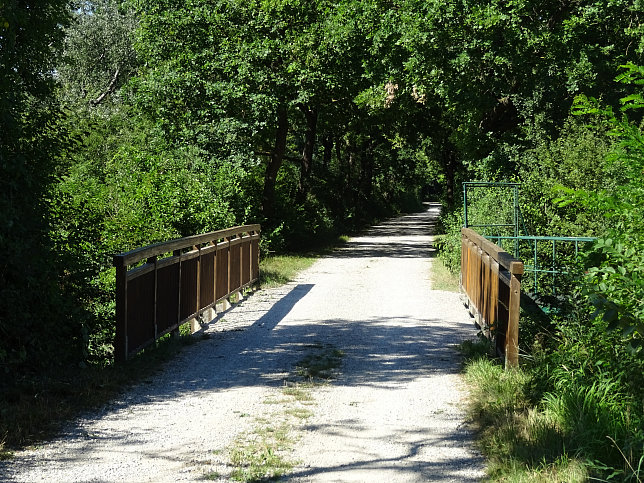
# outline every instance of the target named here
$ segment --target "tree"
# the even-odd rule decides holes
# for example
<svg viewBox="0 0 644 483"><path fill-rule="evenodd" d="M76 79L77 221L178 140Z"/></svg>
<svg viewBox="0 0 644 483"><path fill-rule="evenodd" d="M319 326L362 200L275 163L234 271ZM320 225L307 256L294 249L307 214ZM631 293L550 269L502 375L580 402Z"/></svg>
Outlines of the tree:
<svg viewBox="0 0 644 483"><path fill-rule="evenodd" d="M113 95L136 73L139 66L138 56L134 48L134 33L138 24L136 17L132 9L125 6L123 1L115 0L95 0L80 2L73 10L72 22L66 30L63 55L57 66L57 75L62 88L62 100L67 104L96 106L104 102Z"/></svg>
<svg viewBox="0 0 644 483"><path fill-rule="evenodd" d="M45 3L26 0L21 2L2 2L0 13L0 172L0 249L4 256L0 268L0 366L6 373L25 363L43 362L37 355L57 353L59 341L68 337L73 346L74 335L63 328L56 330L54 319L63 311L57 284L58 275L48 243L48 212L47 193L57 173L61 154L72 143L60 124L62 113L53 98L55 67L62 40L64 27L69 19L66 0L55 0Z"/></svg>

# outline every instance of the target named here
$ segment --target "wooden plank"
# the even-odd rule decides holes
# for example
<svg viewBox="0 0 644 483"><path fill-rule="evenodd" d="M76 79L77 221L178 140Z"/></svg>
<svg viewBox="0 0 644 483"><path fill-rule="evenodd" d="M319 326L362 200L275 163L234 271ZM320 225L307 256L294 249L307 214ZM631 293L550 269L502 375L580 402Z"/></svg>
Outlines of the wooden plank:
<svg viewBox="0 0 644 483"><path fill-rule="evenodd" d="M246 233L260 233L260 225L255 224L253 225L245 225L188 237L162 242L119 254L114 256L114 264L118 263L127 266L136 263L141 260L190 247L199 245Z"/></svg>
<svg viewBox="0 0 644 483"><path fill-rule="evenodd" d="M199 291L200 296L199 298L198 309L201 311L213 303L215 299L214 290L215 277L214 264L215 256L216 252L211 251L204 255L202 254L200 266Z"/></svg>
<svg viewBox="0 0 644 483"><path fill-rule="evenodd" d="M162 335L179 323L179 314L180 272L180 268L179 264L172 264L159 269L157 275L158 284L157 287L157 318L158 336Z"/></svg>
<svg viewBox="0 0 644 483"><path fill-rule="evenodd" d="M481 311L484 324L489 325L490 323L490 314L489 312L491 304L491 281L490 258L488 254L484 253L482 255L482 302Z"/></svg>
<svg viewBox="0 0 644 483"><path fill-rule="evenodd" d="M252 238L251 245L252 250L251 259L252 266L251 269L251 282L259 282L260 273L259 264L260 260L259 243L259 236L256 238Z"/></svg>
<svg viewBox="0 0 644 483"><path fill-rule="evenodd" d="M190 259L192 260L182 261L181 266L181 285L180 290L181 296L180 321L185 321L195 316L197 312L198 266L198 259Z"/></svg>
<svg viewBox="0 0 644 483"><path fill-rule="evenodd" d="M115 362L119 363L127 360L128 351L127 340L127 267L122 264L116 267L116 322L114 348L114 352Z"/></svg>
<svg viewBox="0 0 644 483"><path fill-rule="evenodd" d="M152 259L154 263L154 276L153 299L153 314L154 334L154 338L156 341L159 337L159 334L157 322L157 316L158 312L157 308L158 296L158 272L157 257L153 257ZM150 261L148 259L148 264Z"/></svg>
<svg viewBox="0 0 644 483"><path fill-rule="evenodd" d="M229 252L230 256L230 283L228 293L237 292L241 287L241 269L242 265L241 260L241 244L232 244Z"/></svg>
<svg viewBox="0 0 644 483"><path fill-rule="evenodd" d="M498 261L492 260L491 267L491 310L490 329L495 330L499 316L498 313L499 282L499 266Z"/></svg>
<svg viewBox="0 0 644 483"><path fill-rule="evenodd" d="M216 252L216 285L215 300L221 300L228 296L228 254L229 248L227 244L223 244L222 248Z"/></svg>
<svg viewBox="0 0 644 483"><path fill-rule="evenodd" d="M134 353L149 344L155 340L155 331L154 322L155 316L154 311L155 285L154 287L155 272L150 272L145 275L134 280L128 283L127 306L127 320L128 322L126 335L127 339L127 347L128 355Z"/></svg>
<svg viewBox="0 0 644 483"><path fill-rule="evenodd" d="M505 369L518 367L518 361L519 349L518 345L519 327L520 299L520 279L513 275L510 285L510 297L508 311L509 312L507 329L505 341Z"/></svg>

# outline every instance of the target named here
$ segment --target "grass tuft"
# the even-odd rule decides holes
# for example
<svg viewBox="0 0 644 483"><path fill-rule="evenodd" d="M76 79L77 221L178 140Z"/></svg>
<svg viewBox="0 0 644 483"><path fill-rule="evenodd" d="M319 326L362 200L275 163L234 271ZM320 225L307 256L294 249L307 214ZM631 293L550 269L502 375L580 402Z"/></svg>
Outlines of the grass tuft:
<svg viewBox="0 0 644 483"><path fill-rule="evenodd" d="M319 345L316 351L304 357L296 366L296 374L304 380L312 382L325 382L336 377L337 370L341 365L344 355L343 351L337 349L330 345Z"/></svg>
<svg viewBox="0 0 644 483"><path fill-rule="evenodd" d="M551 414L534 407L529 398L532 384L531 376L520 369L504 370L498 361L477 356L466 364L465 378L470 388L470 394L468 408L469 415L479 431L479 447L489 460L488 471L492 481L584 481L588 478L586 465L567 453L565 436Z"/></svg>
<svg viewBox="0 0 644 483"><path fill-rule="evenodd" d="M430 277L432 290L455 292L459 292L459 276L451 272L447 267L441 258L436 257L431 260L431 266Z"/></svg>
<svg viewBox="0 0 644 483"><path fill-rule="evenodd" d="M298 384L294 385L287 385L282 388L282 392L285 396L289 396L293 398L299 402L308 402L314 400L310 392L310 391Z"/></svg>
<svg viewBox="0 0 644 483"><path fill-rule="evenodd" d="M288 460L285 455L292 445L292 440L289 435L289 427L285 423L278 426L269 425L257 428L251 437L245 440L238 440L230 455L230 460L234 468L231 474L231 478L236 481L246 482L273 481L290 471L293 467L294 463Z"/></svg>
<svg viewBox="0 0 644 483"><path fill-rule="evenodd" d="M260 287L267 288L278 286L292 281L299 272L311 266L317 258L311 255L277 255L267 257L261 260L260 265Z"/></svg>

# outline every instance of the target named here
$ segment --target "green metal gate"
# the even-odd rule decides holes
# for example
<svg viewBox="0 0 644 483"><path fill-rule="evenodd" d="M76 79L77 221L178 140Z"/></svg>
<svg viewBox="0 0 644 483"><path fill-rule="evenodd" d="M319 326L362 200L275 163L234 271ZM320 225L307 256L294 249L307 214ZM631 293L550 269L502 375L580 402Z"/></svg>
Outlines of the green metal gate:
<svg viewBox="0 0 644 483"><path fill-rule="evenodd" d="M520 210L520 183L486 182L463 182L464 227L474 229L519 259L523 260L526 276L522 283L522 289L536 297L547 296L556 296L561 292L562 284L572 272L579 252L586 244L596 241L591 237L533 236L527 232ZM477 190L482 191L482 195L476 195Z"/></svg>

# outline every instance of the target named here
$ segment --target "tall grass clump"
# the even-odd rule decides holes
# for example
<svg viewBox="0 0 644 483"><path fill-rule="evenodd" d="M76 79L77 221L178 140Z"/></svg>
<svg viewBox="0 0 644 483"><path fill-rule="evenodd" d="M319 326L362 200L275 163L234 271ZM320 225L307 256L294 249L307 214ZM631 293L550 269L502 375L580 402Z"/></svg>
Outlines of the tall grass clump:
<svg viewBox="0 0 644 483"><path fill-rule="evenodd" d="M644 454L644 413L642 409L642 391L630 385L631 373L625 369L641 368L634 359L629 360L623 343L607 334L603 343L598 343L599 329L587 320L586 337L582 337L567 324L555 323L558 332L545 342L553 345L535 347L532 352L525 354L520 369L505 371L484 342L463 344L468 360L465 367L465 376L470 388L469 414L478 431L480 448L488 460L489 475L493 481L586 481L591 478L606 481L642 481ZM620 363L610 359L616 356Z"/></svg>

